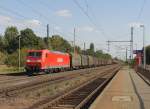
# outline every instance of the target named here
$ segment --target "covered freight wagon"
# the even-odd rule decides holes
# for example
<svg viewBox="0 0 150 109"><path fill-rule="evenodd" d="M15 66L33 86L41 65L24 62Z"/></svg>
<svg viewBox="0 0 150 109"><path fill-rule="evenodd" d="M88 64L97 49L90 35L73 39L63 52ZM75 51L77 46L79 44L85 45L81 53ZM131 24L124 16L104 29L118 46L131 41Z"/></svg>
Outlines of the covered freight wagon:
<svg viewBox="0 0 150 109"><path fill-rule="evenodd" d="M77 69L81 67L82 64L81 61L82 63L81 56L80 54L72 53L70 55L71 59L70 57L71 63L71 67L75 69Z"/></svg>

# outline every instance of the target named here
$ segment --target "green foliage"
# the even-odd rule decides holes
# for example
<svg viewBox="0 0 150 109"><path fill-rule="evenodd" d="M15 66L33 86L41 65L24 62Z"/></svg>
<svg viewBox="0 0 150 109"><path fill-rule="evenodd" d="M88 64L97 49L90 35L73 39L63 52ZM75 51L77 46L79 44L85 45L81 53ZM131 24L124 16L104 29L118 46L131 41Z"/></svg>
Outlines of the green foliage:
<svg viewBox="0 0 150 109"><path fill-rule="evenodd" d="M94 56L95 52L94 51L94 45L95 44L91 43L89 49L86 50L86 54L93 56Z"/></svg>
<svg viewBox="0 0 150 109"><path fill-rule="evenodd" d="M90 45L90 49L93 53L94 51L94 44L92 42Z"/></svg>
<svg viewBox="0 0 150 109"><path fill-rule="evenodd" d="M19 55L18 57L18 52L15 52L11 54L8 54L6 60L5 59L5 64L9 65L10 66L18 66L18 59Z"/></svg>
<svg viewBox="0 0 150 109"><path fill-rule="evenodd" d="M106 53L106 54L102 52L104 51L101 50L99 50L95 52L95 56L99 58L106 59L111 59L111 55L110 55Z"/></svg>
<svg viewBox="0 0 150 109"><path fill-rule="evenodd" d="M2 52L0 52L0 65L5 63L6 57L6 55Z"/></svg>
<svg viewBox="0 0 150 109"><path fill-rule="evenodd" d="M39 49L46 49L47 48L45 42L44 43L44 38L38 37L37 38L37 46L34 48Z"/></svg>
<svg viewBox="0 0 150 109"><path fill-rule="evenodd" d="M146 63L149 64L150 64L150 45L146 47Z"/></svg>
<svg viewBox="0 0 150 109"><path fill-rule="evenodd" d="M8 55L5 61L5 64L12 66L18 66L19 64L19 52L17 49L17 51L13 53ZM25 65L26 58L27 52L27 48L22 48L20 51L20 57L21 61L20 59L20 65L23 66Z"/></svg>
<svg viewBox="0 0 150 109"><path fill-rule="evenodd" d="M25 47L30 48L35 48L36 45L37 47L39 43L38 42L38 38L37 37L31 29L27 28L25 29L20 32L21 44L21 48Z"/></svg>
<svg viewBox="0 0 150 109"><path fill-rule="evenodd" d="M5 35L4 36L5 46L8 53L12 53L12 52L16 51L16 50L18 47L18 42L17 37L19 34L19 33L16 27L11 26L11 27L6 28Z"/></svg>
<svg viewBox="0 0 150 109"><path fill-rule="evenodd" d="M4 51L5 47L5 45L3 36L0 35L0 51Z"/></svg>
<svg viewBox="0 0 150 109"><path fill-rule="evenodd" d="M94 44L92 42L90 45L90 48L85 51L81 52L84 54L91 55L91 56L95 56L102 59L111 59L112 58L111 55L107 54L108 53L103 53L103 51L102 50L98 50L95 52L94 48Z"/></svg>
<svg viewBox="0 0 150 109"><path fill-rule="evenodd" d="M67 51L67 49L71 50L71 45L68 43L69 42L58 35L53 35L50 39L50 44L53 50L65 52Z"/></svg>

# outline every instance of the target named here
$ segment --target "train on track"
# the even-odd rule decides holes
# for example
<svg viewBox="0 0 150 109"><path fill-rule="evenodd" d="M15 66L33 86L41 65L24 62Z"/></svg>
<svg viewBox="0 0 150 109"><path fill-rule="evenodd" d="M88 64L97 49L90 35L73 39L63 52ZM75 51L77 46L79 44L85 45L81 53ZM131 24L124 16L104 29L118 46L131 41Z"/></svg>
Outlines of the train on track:
<svg viewBox="0 0 150 109"><path fill-rule="evenodd" d="M27 73L29 74L43 72L47 73L63 71L68 70L78 69L85 68L100 66L105 65L112 64L112 59L100 59L92 56L73 53L64 53L56 51L50 51L46 49L42 50L28 50L27 53L28 54L26 58L26 63L25 68Z"/></svg>

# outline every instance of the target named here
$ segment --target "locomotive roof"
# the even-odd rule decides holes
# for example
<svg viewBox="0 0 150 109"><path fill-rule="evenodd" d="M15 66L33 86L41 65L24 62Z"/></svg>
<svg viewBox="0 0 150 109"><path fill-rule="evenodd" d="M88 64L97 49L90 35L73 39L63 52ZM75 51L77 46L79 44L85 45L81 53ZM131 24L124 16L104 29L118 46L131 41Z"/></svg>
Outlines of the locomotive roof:
<svg viewBox="0 0 150 109"><path fill-rule="evenodd" d="M45 49L41 50L28 50L28 52L37 52L48 51L52 53L63 54L69 54L67 53L66 53L58 51L53 51Z"/></svg>
<svg viewBox="0 0 150 109"><path fill-rule="evenodd" d="M69 54L67 53L66 53L58 51L48 51L50 52L60 54Z"/></svg>

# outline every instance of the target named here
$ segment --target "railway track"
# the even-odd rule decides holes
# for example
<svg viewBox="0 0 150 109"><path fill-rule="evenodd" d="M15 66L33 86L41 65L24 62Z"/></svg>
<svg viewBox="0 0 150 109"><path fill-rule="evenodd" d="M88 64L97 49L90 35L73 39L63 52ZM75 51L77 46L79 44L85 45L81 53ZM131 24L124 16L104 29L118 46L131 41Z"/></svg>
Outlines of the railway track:
<svg viewBox="0 0 150 109"><path fill-rule="evenodd" d="M149 69L145 69L140 67L137 69L137 73L149 86L150 84L150 70Z"/></svg>
<svg viewBox="0 0 150 109"><path fill-rule="evenodd" d="M104 72L100 74L89 81L84 83L78 87L75 88L71 90L66 93L62 94L62 95L52 99L50 96L50 98L48 97L45 99L37 103L26 109L84 109L88 108L88 107L99 94L104 88L113 77L120 68L121 67L115 67L108 70L102 71Z"/></svg>
<svg viewBox="0 0 150 109"><path fill-rule="evenodd" d="M39 75L30 77L26 76L11 76L1 75L0 78L0 89L13 86L16 85L21 84L25 82L33 82L34 80L37 81L35 80L40 81L43 79L45 80L46 79L56 78L62 76L68 76L73 74L73 71L68 71L69 72L65 72L59 73L59 75L55 73L53 74ZM84 69L80 71L74 71L76 73L80 73L84 72L85 69ZM90 68L89 70L91 70Z"/></svg>
<svg viewBox="0 0 150 109"><path fill-rule="evenodd" d="M12 83L23 81L25 81L30 80L28 81L32 80L32 81L37 79L41 79L44 78L45 80L45 76L47 78L52 78L53 75L53 77L58 75L56 74L58 73L53 73L53 74L40 75L29 77L25 75L25 76L20 75L22 76L12 76L4 75L0 75L0 89L1 87L4 83L6 87L7 83L9 84L10 82L10 86ZM79 73L84 71L85 69L80 70L82 71L77 70L79 71L71 71L63 72L59 73L58 77L59 76L65 76L69 75L73 72L75 72ZM89 68L90 71L92 68ZM102 68L104 67L103 65ZM66 75L63 75L64 74Z"/></svg>
<svg viewBox="0 0 150 109"><path fill-rule="evenodd" d="M36 89L42 88L50 84L52 84L60 82L67 80L70 80L76 77L77 77L82 74L86 72L84 71L85 72L81 72L65 75L67 76L58 76L50 78L44 78L36 80L37 81L27 82L26 84L22 84L14 86L4 88L0 89L0 97L8 97L6 98L12 97L19 96L17 95L32 91ZM104 67L103 67L102 70L106 68ZM88 73L90 73L89 71Z"/></svg>

